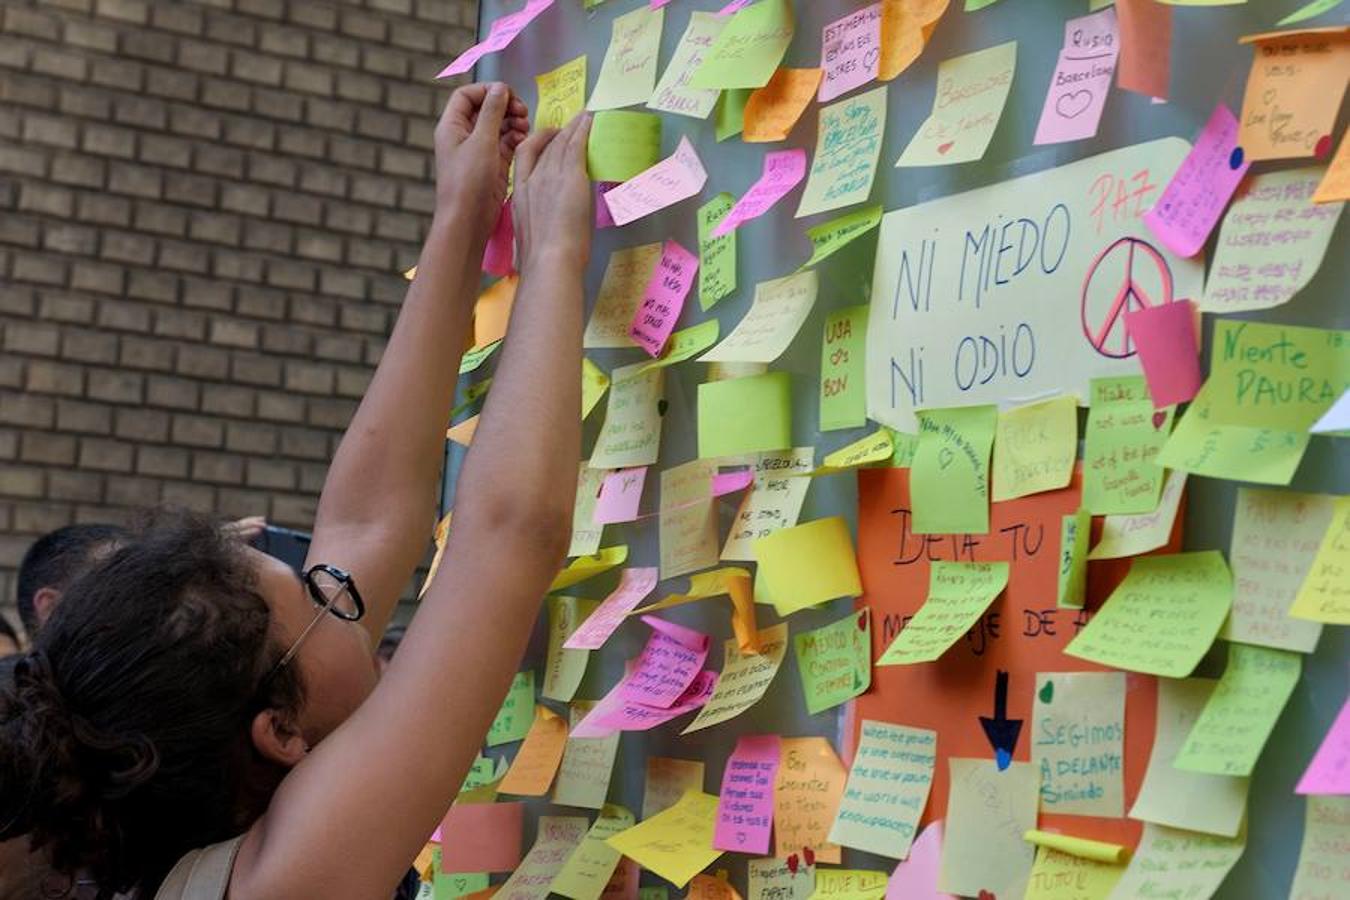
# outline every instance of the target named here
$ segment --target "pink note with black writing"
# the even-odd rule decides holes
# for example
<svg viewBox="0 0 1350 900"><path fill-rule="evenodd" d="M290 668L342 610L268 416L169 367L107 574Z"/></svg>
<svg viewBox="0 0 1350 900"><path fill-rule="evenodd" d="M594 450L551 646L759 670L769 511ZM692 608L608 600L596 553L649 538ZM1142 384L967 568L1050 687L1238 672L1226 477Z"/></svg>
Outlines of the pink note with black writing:
<svg viewBox="0 0 1350 900"><path fill-rule="evenodd" d="M536 18L554 4L554 0L529 0L524 9L501 17L493 22L486 39L465 51L438 74L436 78L443 78L468 72L483 56L503 50Z"/></svg>
<svg viewBox="0 0 1350 900"><path fill-rule="evenodd" d="M592 519L597 524L606 524L630 522L638 517L638 512L648 466L616 470L606 474L603 480Z"/></svg>
<svg viewBox="0 0 1350 900"><path fill-rule="evenodd" d="M1224 105L1219 103L1154 207L1144 215L1144 221L1157 237L1173 252L1187 258L1199 252L1222 215L1250 165L1238 144L1239 125L1235 115Z"/></svg>
<svg viewBox="0 0 1350 900"><path fill-rule="evenodd" d="M714 849L755 854L768 854L773 814L774 785L781 752L781 738L777 735L747 735L739 738L725 766L720 790L713 844Z"/></svg>
<svg viewBox="0 0 1350 900"><path fill-rule="evenodd" d="M697 272L699 264L698 257L673 240L666 239L662 254L648 281L642 302L636 311L628 335L652 357L659 357L674 328Z"/></svg>
<svg viewBox="0 0 1350 900"><path fill-rule="evenodd" d="M1199 362L1195 307L1192 301L1184 299L1126 312L1125 325L1139 357L1155 409L1161 409L1191 400L1199 389L1202 381Z"/></svg>
<svg viewBox="0 0 1350 900"><path fill-rule="evenodd" d="M708 635L653 616L642 616L642 621L649 625L653 630L631 673L623 681L621 691L623 697L646 705L661 708L670 707L681 697L698 675L708 655L710 641Z"/></svg>
<svg viewBox="0 0 1350 900"><path fill-rule="evenodd" d="M1066 23L1065 38L1043 107L1034 140L1036 146L1095 137L1110 88L1119 52L1119 38L1115 9L1108 7L1096 13L1070 20Z"/></svg>
<svg viewBox="0 0 1350 900"><path fill-rule="evenodd" d="M688 137L683 137L673 154L602 195L615 225L621 226L700 193L707 179L707 173Z"/></svg>
<svg viewBox="0 0 1350 900"><path fill-rule="evenodd" d="M724 217L713 232L713 237L721 237L731 232L744 222L762 215L802 181L807 171L807 155L805 149L798 148L767 153L764 160L762 174L758 181L744 194Z"/></svg>
<svg viewBox="0 0 1350 900"><path fill-rule="evenodd" d="M672 705L666 708L651 706L627 698L622 694L627 677L597 703L587 715L569 734L574 738L589 738L604 737L620 731L648 730L698 709L707 703L715 688L718 676L715 672L704 670L695 677L690 686ZM630 661L628 674L632 673L635 663Z"/></svg>
<svg viewBox="0 0 1350 900"><path fill-rule="evenodd" d="M564 643L564 649L599 649L633 609L652 592L658 582L659 570L655 567L645 568L624 568L617 587L582 623Z"/></svg>

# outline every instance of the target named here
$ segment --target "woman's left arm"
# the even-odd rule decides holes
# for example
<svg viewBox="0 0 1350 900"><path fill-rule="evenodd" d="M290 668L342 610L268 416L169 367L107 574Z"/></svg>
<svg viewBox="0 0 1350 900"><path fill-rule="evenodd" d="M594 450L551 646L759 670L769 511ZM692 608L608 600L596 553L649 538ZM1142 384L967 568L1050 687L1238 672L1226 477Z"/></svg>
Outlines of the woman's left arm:
<svg viewBox="0 0 1350 900"><path fill-rule="evenodd" d="M435 214L412 281L382 359L330 465L319 502L307 564L327 562L352 571L368 608L363 623L377 642L407 582L425 552L434 522L436 493L444 455L444 435L480 278L480 264L486 243L505 198L509 166L515 150L528 131L526 108L503 83L469 85L454 91L436 128L437 201Z"/></svg>

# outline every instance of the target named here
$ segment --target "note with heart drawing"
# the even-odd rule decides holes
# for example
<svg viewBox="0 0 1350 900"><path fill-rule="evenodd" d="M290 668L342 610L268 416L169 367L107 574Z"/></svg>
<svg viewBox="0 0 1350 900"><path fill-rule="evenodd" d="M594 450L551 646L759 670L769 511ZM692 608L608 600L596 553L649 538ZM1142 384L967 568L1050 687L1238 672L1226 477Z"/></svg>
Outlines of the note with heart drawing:
<svg viewBox="0 0 1350 900"><path fill-rule="evenodd" d="M1065 25L1064 42L1042 111L1034 141L1038 145L1058 143L1093 137L1096 133L1114 73L1120 46L1115 8L1108 7L1093 14L1069 20Z"/></svg>
<svg viewBox="0 0 1350 900"><path fill-rule="evenodd" d="M983 157L1000 119L1011 87L1016 64L1017 42L1010 42L946 60L938 66L936 94L932 111L896 162L896 167L947 165L978 160Z"/></svg>

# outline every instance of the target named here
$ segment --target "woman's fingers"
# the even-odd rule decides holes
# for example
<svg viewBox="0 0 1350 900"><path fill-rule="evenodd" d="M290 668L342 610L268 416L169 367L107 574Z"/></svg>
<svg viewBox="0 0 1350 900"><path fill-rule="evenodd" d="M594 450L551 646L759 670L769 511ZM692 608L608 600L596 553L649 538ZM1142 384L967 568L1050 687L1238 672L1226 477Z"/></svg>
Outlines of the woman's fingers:
<svg viewBox="0 0 1350 900"><path fill-rule="evenodd" d="M546 149L558 134L557 129L543 129L528 136L518 147L515 160L516 168L516 180L518 184L528 180Z"/></svg>
<svg viewBox="0 0 1350 900"><path fill-rule="evenodd" d="M488 86L474 124L473 133L485 137L495 137L500 134L511 95L510 90L504 83L496 82Z"/></svg>
<svg viewBox="0 0 1350 900"><path fill-rule="evenodd" d="M445 130L457 143L465 139L472 133L477 113L487 93L488 85L476 83L457 88L450 97L444 110L438 127Z"/></svg>
<svg viewBox="0 0 1350 900"><path fill-rule="evenodd" d="M584 171L587 154L588 142L592 118L589 113L582 112L574 120L574 129L569 138L567 149L567 163L569 167L581 166Z"/></svg>

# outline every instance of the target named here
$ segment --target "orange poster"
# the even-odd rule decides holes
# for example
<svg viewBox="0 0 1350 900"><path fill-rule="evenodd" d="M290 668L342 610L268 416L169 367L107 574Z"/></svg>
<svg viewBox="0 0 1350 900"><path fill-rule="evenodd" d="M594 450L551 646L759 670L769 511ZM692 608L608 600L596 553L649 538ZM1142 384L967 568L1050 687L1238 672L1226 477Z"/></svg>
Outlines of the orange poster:
<svg viewBox="0 0 1350 900"><path fill-rule="evenodd" d="M1063 655L1063 650L1128 571L1128 559L1089 562L1086 609L1056 607L1058 555L1062 516L1073 514L1080 505L1081 471L1065 489L992 504L987 535L913 535L907 468L860 469L858 556L864 590L856 605L873 610L873 658L878 658L927 598L930 561L982 562L1005 561L1011 564L1008 585L973 628L935 663L875 667L871 690L854 701L851 725L855 742L858 723L865 718L938 731L938 758L924 823L946 816L948 757L993 758L994 754L979 717L993 717L998 672L1007 672L1007 718L1023 721L1012 759L1031 761L1033 696L1038 672L1103 671L1102 667ZM1127 672L1124 769L1126 810L1132 803L1146 769L1154 731L1156 684L1154 677ZM1040 828L1134 846L1141 832L1138 821L1042 814ZM1180 514L1167 546L1157 552L1176 552L1180 545ZM1101 524L1094 522L1094 541Z"/></svg>

